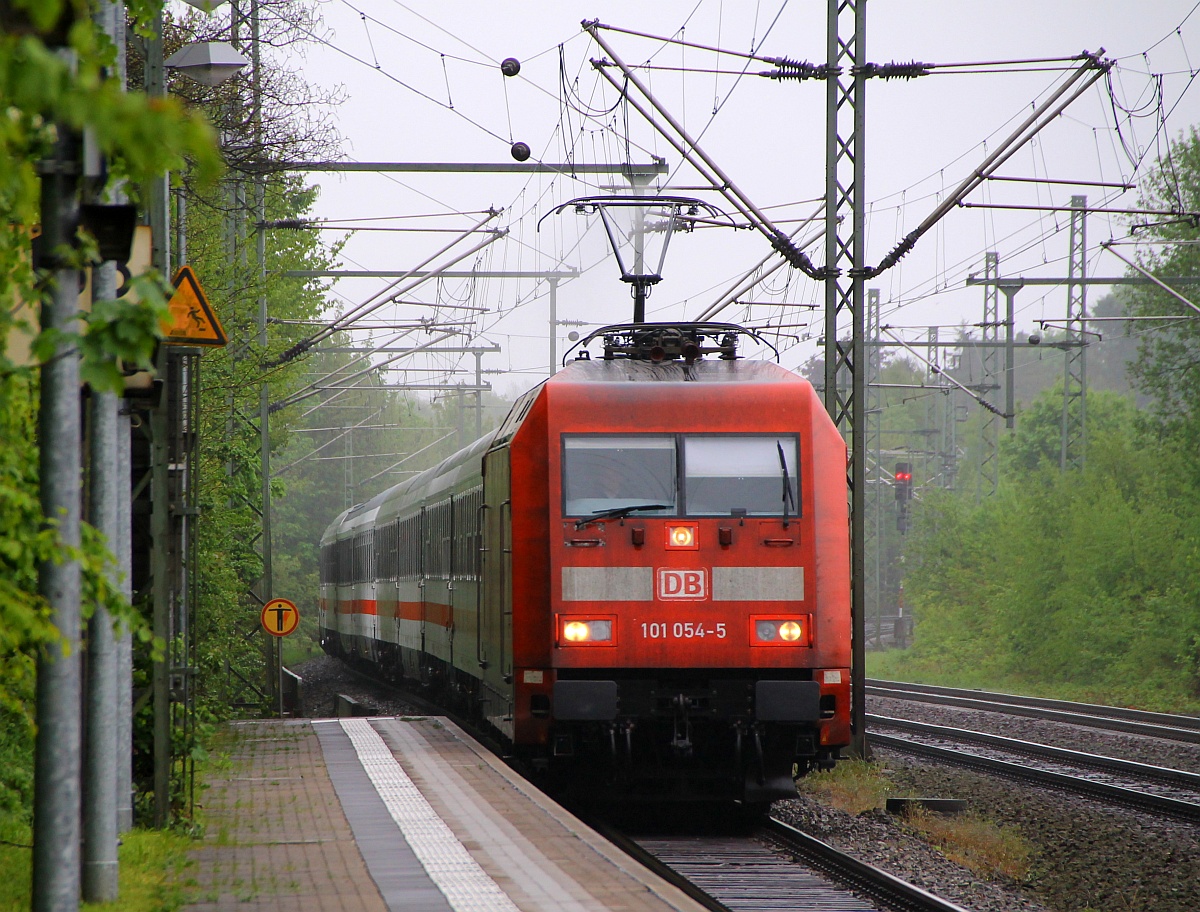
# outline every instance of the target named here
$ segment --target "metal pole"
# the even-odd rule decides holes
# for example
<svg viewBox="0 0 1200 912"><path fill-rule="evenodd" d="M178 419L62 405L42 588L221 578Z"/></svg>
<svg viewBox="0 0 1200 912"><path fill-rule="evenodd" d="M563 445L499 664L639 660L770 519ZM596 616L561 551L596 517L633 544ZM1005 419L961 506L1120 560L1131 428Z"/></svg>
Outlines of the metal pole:
<svg viewBox="0 0 1200 912"><path fill-rule="evenodd" d="M999 300L999 253L994 251L985 253L985 278L990 282L984 288L984 300L982 330L982 342L994 344L984 348L981 361L983 366L981 382L985 385L995 382L998 374ZM993 496L998 488L999 465L998 416L986 411L983 418L982 448L980 452L980 473L977 482L976 503L980 502L984 496Z"/></svg>
<svg viewBox="0 0 1200 912"><path fill-rule="evenodd" d="M866 61L866 0L856 0L854 22L854 53L855 73L853 81L853 214L854 230L852 285L852 401L850 411L851 436L851 551L852 673L852 748L858 757L868 758L870 754L866 736L865 711L865 506L866 466L865 389L865 280L863 272L865 264L865 78L863 71Z"/></svg>
<svg viewBox="0 0 1200 912"><path fill-rule="evenodd" d="M1004 293L1006 300L1006 312L1005 321L1006 333L1005 356L1005 389L1006 393L1005 410L1005 423L1006 429L1012 429L1014 425L1014 412L1015 408L1014 397L1015 361L1014 336L1014 298L1019 288L1002 286L1000 290Z"/></svg>
<svg viewBox="0 0 1200 912"><path fill-rule="evenodd" d="M76 912L80 895L80 758L81 754L80 569L78 561L61 554L61 560L46 560L38 566L39 591L49 605L50 619L62 638L42 648L37 656L35 773L32 867L32 909L36 912ZM72 340L60 337L53 354L41 369L39 424L40 501L44 521L55 525L60 542L72 549L80 544L81 491L80 486L81 435L78 349ZM77 137L61 124L52 153L40 163L42 228L40 268L47 270L53 288L42 303L41 324L43 331L70 332L76 328L79 271L58 263L58 249L72 244L78 217L77 191L80 160Z"/></svg>
<svg viewBox="0 0 1200 912"><path fill-rule="evenodd" d="M169 644L171 639L170 518L168 412L170 396L166 346L160 346L155 366L156 380L159 386L159 402L150 412L151 448L151 520L152 624L154 636ZM171 746L170 685L169 657L154 663L152 673L154 722L153 745L154 827L164 827L169 823ZM152 235L153 265L165 277L170 273L169 176L165 174L151 182L148 192L148 212ZM145 87L147 96L165 97L162 34L162 13L155 18L153 36L146 41Z"/></svg>
<svg viewBox="0 0 1200 912"><path fill-rule="evenodd" d="M1087 198L1083 194L1071 197L1071 215L1069 237L1069 263L1068 274L1072 280L1067 289L1067 301L1066 342L1079 343L1064 350L1064 393L1062 415L1062 433L1060 463L1062 470L1073 468L1082 469L1085 464L1086 438L1086 349L1083 344L1086 315L1086 284L1076 281L1086 277L1086 238Z"/></svg>
<svg viewBox="0 0 1200 912"><path fill-rule="evenodd" d="M456 389L457 421L457 448L460 449L465 446L465 426L464 405L464 392L460 384Z"/></svg>
<svg viewBox="0 0 1200 912"><path fill-rule="evenodd" d="M83 848L83 898L90 902L114 902L118 896L117 821L117 719L113 709L117 702L117 654L112 618L104 604L97 604L88 626L86 735L84 763ZM115 393L93 390L90 404L89 521L114 547L119 534L117 515L117 488L120 483L115 456L118 448L118 401ZM116 264L110 261L93 270L93 300L104 300L116 297Z"/></svg>
<svg viewBox="0 0 1200 912"><path fill-rule="evenodd" d="M556 372L558 363L557 348L557 289L558 279L551 277L549 281L549 349L550 360L549 369L549 376L553 377ZM476 384L480 386L480 379L477 375Z"/></svg>
<svg viewBox="0 0 1200 912"><path fill-rule="evenodd" d="M482 435L482 372L481 361L483 352L479 351L474 351L475 363L475 439L479 439Z"/></svg>
<svg viewBox="0 0 1200 912"><path fill-rule="evenodd" d="M865 616L865 479L866 435L863 421L866 372L864 267L865 259L864 161L865 109L865 40L866 0L829 0L827 11L827 54L830 74L827 79L826 188L826 296L825 349L826 407L851 448L849 473L851 536L851 752L860 758L868 755L865 728ZM850 340L839 339L839 317L850 315ZM851 237L838 233L844 219L850 223ZM848 372L849 390L841 387L838 379ZM848 136L839 129L847 126Z"/></svg>
<svg viewBox="0 0 1200 912"><path fill-rule="evenodd" d="M838 38L838 0L828 0L827 13L827 59L830 75L826 80L826 159L825 214L826 260L827 268L831 270L837 267L840 249L838 234L840 207L840 198L838 176L838 106L841 80L835 75L840 61ZM839 425L838 384L838 326L839 284L836 276L831 276L825 282L824 361L824 393L826 409L835 422Z"/></svg>
<svg viewBox="0 0 1200 912"><path fill-rule="evenodd" d="M118 755L121 750L119 739L119 652L111 616L105 606L97 604L87 632L86 722L83 785L83 860L82 879L83 899L90 902L112 902L118 898ZM119 492L121 485L119 450L121 446L118 396L113 393L93 390L90 413L89 490L89 521L104 537L111 551L120 549ZM124 45L124 10L118 3L101 2L93 14L96 25L120 47ZM93 269L92 301L114 299L117 294L117 264L109 260ZM119 55L116 76L123 86L125 77L123 55ZM111 566L108 571L115 589L120 586L119 569Z"/></svg>
<svg viewBox="0 0 1200 912"><path fill-rule="evenodd" d="M269 386L265 378L260 383L260 428L262 527L262 574L260 596L264 603L274 597L273 582L272 497L270 487L270 415ZM265 363L268 347L267 325L268 317L268 303L266 291L266 174L262 172L255 177L256 252L259 266L260 292L258 299L258 344ZM262 149L262 98L259 0L250 0L250 15L253 107L252 113L255 145ZM283 715L281 678L282 672L282 643L264 632L268 670L269 699L279 716Z"/></svg>
<svg viewBox="0 0 1200 912"><path fill-rule="evenodd" d="M873 345L865 361L867 406L864 431L867 435L867 447L870 453L875 483L871 488L871 521L870 525L871 585L867 590L864 612L874 617L874 635L876 648L882 648L883 578L883 557L884 537L882 533L882 508L884 485L881 448L882 400L879 387L882 350L878 345ZM880 289L872 288L867 290L867 330L869 342L879 343L880 307Z"/></svg>
<svg viewBox="0 0 1200 912"><path fill-rule="evenodd" d="M116 709L117 727L117 781L116 786L118 830L123 833L133 828L132 725L133 691L132 686L132 634L123 623L117 637L118 664ZM123 407L118 413L117 486L117 514L118 526L116 545L121 592L127 601L132 601L132 489L131 419L128 409Z"/></svg>

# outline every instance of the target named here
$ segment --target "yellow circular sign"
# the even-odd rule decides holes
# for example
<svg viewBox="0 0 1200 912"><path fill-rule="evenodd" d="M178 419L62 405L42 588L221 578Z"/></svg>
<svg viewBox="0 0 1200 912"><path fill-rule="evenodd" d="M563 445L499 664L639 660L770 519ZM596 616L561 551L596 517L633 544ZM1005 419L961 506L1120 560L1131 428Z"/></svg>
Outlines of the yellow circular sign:
<svg viewBox="0 0 1200 912"><path fill-rule="evenodd" d="M299 624L300 614L296 605L288 599L280 598L274 598L263 606L260 617L261 624L265 631L274 636L283 637L293 633Z"/></svg>

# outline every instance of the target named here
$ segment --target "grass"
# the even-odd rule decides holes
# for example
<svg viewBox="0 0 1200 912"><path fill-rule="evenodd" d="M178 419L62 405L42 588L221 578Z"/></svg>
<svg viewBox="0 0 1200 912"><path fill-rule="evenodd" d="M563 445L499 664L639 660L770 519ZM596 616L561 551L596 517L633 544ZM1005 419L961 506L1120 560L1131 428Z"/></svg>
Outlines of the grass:
<svg viewBox="0 0 1200 912"><path fill-rule="evenodd" d="M294 635L284 638L283 647L283 663L285 667L291 667L299 664L323 653L318 640L305 630L303 625Z"/></svg>
<svg viewBox="0 0 1200 912"><path fill-rule="evenodd" d="M1027 877L1035 850L1033 845L1013 829L1000 826L973 813L949 816L942 816L923 809L916 809L905 816L905 824L950 859L974 871L991 874L1000 874L1019 881Z"/></svg>
<svg viewBox="0 0 1200 912"><path fill-rule="evenodd" d="M1019 880L1027 876L1035 848L1014 829L1003 827L976 814L942 816L920 809L903 817L903 826L942 852L945 856L971 870L987 876L1001 875ZM833 770L809 774L798 782L799 790L830 806L854 815L884 808L888 797L917 797L910 794L897 795L883 765L857 760L839 762Z"/></svg>
<svg viewBox="0 0 1200 912"><path fill-rule="evenodd" d="M123 835L119 853L119 899L111 903L83 903L81 908L87 912L169 912L182 907L184 900L182 873L187 863L187 852L193 842L187 837L168 831L133 830ZM5 843L0 845L0 870L6 875L0 879L0 912L27 912L31 904L31 875L32 853L30 849L7 844L19 842L22 847L30 844L31 836L28 826L9 821L0 824Z"/></svg>
<svg viewBox="0 0 1200 912"><path fill-rule="evenodd" d="M868 652L866 659L866 672L868 677L963 688L970 688L1114 706L1125 706L1160 712L1200 715L1200 700L1193 695L1166 688L1148 679L1126 681L1119 690L1019 675L998 675L991 671L984 672L967 668L958 668L916 660L908 650L890 650L883 652Z"/></svg>
<svg viewBox="0 0 1200 912"><path fill-rule="evenodd" d="M798 789L850 814L859 814L872 809L883 808L887 797L891 794L891 786L878 764L857 760L847 760L838 763L833 770L811 773L798 781Z"/></svg>

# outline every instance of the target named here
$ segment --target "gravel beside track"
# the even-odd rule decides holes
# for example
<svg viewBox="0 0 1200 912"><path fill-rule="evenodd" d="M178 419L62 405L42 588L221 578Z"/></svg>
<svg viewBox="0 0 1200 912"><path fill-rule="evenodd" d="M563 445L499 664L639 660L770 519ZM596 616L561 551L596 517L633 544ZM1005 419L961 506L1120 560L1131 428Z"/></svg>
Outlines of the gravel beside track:
<svg viewBox="0 0 1200 912"><path fill-rule="evenodd" d="M988 880L947 858L936 848L906 830L903 820L875 810L855 816L833 809L808 796L774 803L772 814L837 847L974 912L1191 912L1200 911L1200 827L1168 820L962 770L930 765L924 761L880 750L875 757L888 771L896 794L967 798L973 811L1005 827L1016 829L1036 847L1028 882ZM1029 719L869 698L869 712L963 727L1200 772L1200 747L1145 739ZM311 717L332 715L335 697L339 692L372 706L381 715L419 715L423 712L397 699L382 696L351 675L338 660L319 656L292 669L304 679L306 708Z"/></svg>
<svg viewBox="0 0 1200 912"><path fill-rule="evenodd" d="M344 695L372 708L373 714L401 716L427 715L427 712L399 698L385 694L382 688L377 688L351 673L341 661L332 657L322 655L308 660L290 669L303 679L304 705L307 716L311 718L327 718L335 715L335 702L338 695Z"/></svg>

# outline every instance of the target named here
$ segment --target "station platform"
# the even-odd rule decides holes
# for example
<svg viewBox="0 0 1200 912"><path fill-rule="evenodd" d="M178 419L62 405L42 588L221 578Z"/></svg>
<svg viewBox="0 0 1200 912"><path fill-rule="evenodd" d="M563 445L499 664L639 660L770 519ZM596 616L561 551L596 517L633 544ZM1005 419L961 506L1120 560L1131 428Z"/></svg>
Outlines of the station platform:
<svg viewBox="0 0 1200 912"><path fill-rule="evenodd" d="M640 866L511 770L447 718L377 718L241 722L231 726L231 764L212 778L202 800L207 835L191 854L187 912L283 912L530 912L612 910L624 912L699 912L703 908L680 890Z"/></svg>

